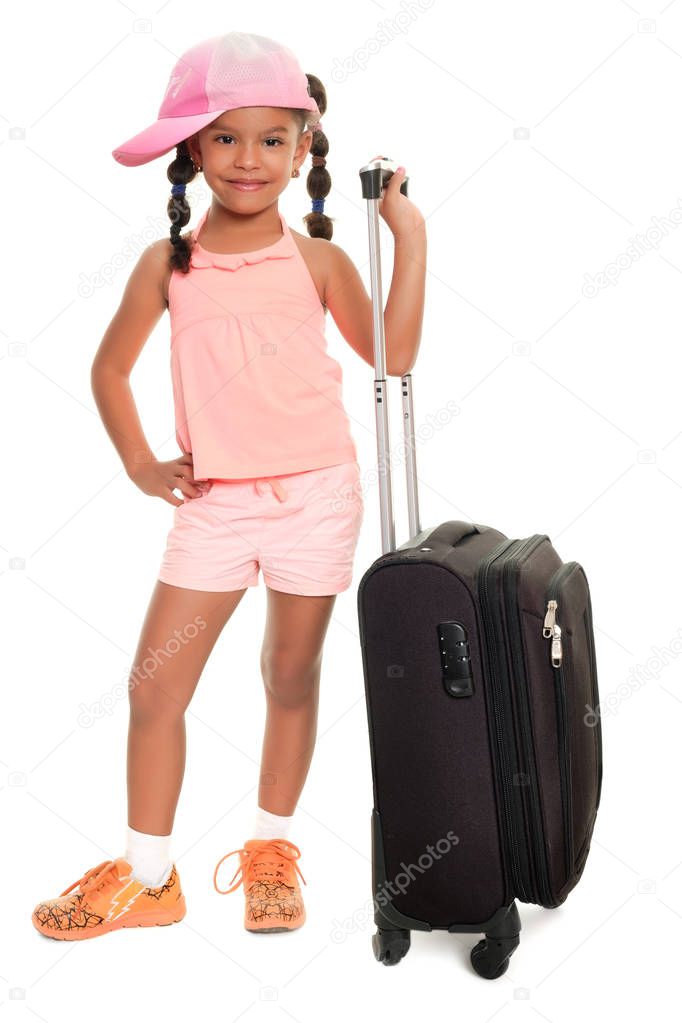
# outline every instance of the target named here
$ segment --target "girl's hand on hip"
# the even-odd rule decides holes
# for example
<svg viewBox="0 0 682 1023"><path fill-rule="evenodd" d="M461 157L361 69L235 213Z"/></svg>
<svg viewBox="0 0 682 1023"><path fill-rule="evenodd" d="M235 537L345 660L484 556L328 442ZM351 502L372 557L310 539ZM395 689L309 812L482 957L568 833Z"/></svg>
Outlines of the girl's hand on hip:
<svg viewBox="0 0 682 1023"><path fill-rule="evenodd" d="M195 483L193 472L193 459L191 453L187 453L178 458L167 461L158 461L140 463L129 476L142 492L152 496L157 496L176 507L186 503L174 495L173 490L178 489L190 499L202 496L207 485L205 482Z"/></svg>

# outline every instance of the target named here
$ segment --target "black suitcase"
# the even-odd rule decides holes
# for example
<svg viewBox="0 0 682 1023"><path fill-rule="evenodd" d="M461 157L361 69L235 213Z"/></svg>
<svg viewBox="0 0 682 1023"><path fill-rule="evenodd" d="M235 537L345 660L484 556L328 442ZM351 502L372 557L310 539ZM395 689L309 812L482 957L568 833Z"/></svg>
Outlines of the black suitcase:
<svg viewBox="0 0 682 1023"><path fill-rule="evenodd" d="M374 326L376 421L383 553L362 576L357 595L373 781L372 882L376 934L371 938L375 957L385 964L396 964L409 950L411 929L484 933L470 954L476 973L491 980L503 974L519 941L520 921L515 899L551 908L560 905L579 880L587 858L601 792L602 744L595 648L589 585L583 568L576 561L563 562L544 533L517 540L484 525L454 520L423 532L419 525L411 374L401 378L411 540L395 549L392 503L378 216L379 193L397 167L384 157L360 169L363 197L367 199Z"/></svg>

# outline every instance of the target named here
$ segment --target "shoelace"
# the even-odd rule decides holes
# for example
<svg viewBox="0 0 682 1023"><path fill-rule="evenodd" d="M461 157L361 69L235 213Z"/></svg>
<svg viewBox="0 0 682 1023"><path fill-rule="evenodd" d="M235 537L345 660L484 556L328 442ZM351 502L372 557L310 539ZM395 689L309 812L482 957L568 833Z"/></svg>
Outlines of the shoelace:
<svg viewBox="0 0 682 1023"><path fill-rule="evenodd" d="M85 873L80 879L69 886L66 890L62 892L60 897L68 894L75 888L80 886L83 893L94 889L110 877L115 867L115 860L107 860L92 868Z"/></svg>
<svg viewBox="0 0 682 1023"><path fill-rule="evenodd" d="M243 848L234 850L226 854L218 863L214 872L214 887L219 894L227 894L237 889L252 869L259 865L279 861L283 858L294 866L304 884L307 884L296 861L301 855L299 848L295 845L282 839L263 840L260 845L254 846L249 849ZM240 858L240 865L229 883L233 885L226 890L221 890L217 884L217 877L220 866L230 855L239 854ZM232 883L241 871L241 875L234 886Z"/></svg>

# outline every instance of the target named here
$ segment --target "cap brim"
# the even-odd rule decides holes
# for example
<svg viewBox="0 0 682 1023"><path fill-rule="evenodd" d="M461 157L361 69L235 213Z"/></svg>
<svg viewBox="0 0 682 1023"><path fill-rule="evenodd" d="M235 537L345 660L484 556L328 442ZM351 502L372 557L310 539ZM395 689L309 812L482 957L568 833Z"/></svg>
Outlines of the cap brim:
<svg viewBox="0 0 682 1023"><path fill-rule="evenodd" d="M161 118L153 124L128 140L111 152L115 160L124 166L138 166L151 161L167 153L179 143L218 118L222 111L214 111L182 117L171 117Z"/></svg>

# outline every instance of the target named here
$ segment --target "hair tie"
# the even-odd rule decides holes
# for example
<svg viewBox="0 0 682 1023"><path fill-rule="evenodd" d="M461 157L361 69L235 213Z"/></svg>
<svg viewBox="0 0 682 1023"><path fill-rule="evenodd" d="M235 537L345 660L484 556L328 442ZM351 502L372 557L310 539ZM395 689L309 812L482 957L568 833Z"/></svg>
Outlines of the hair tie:
<svg viewBox="0 0 682 1023"><path fill-rule="evenodd" d="M186 190L186 184L174 184L171 190L171 194L174 196L180 195L184 195Z"/></svg>
<svg viewBox="0 0 682 1023"><path fill-rule="evenodd" d="M311 126L311 131L314 132L321 130L323 130L323 128L321 120Z"/></svg>
<svg viewBox="0 0 682 1023"><path fill-rule="evenodd" d="M312 199L312 210L315 212L324 212L324 208L325 198L319 199Z"/></svg>

